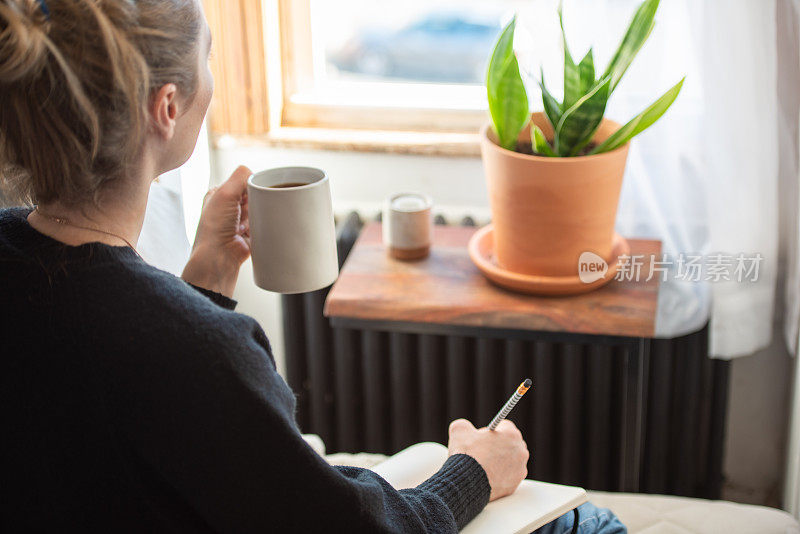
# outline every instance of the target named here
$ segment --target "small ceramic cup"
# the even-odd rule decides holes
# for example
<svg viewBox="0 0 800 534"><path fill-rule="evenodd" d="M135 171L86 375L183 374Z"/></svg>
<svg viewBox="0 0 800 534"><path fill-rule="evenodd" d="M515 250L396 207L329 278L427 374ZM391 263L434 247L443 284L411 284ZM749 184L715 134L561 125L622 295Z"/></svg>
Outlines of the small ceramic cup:
<svg viewBox="0 0 800 534"><path fill-rule="evenodd" d="M262 171L251 176L248 180L248 203L254 283L263 289L284 294L301 293L317 290L332 284L338 276L338 261L332 204L328 177L323 170L307 167L284 167Z"/></svg>
<svg viewBox="0 0 800 534"><path fill-rule="evenodd" d="M385 204L382 218L383 226L383 240L389 255L397 259L406 260L412 260L427 257L430 251L433 221L432 216L432 202L429 196L416 193L401 193L388 198Z"/></svg>

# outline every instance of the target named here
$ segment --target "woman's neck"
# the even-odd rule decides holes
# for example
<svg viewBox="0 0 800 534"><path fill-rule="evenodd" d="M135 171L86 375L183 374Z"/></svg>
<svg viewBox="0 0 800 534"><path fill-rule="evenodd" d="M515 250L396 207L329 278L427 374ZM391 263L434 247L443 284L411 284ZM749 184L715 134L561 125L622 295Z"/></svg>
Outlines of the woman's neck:
<svg viewBox="0 0 800 534"><path fill-rule="evenodd" d="M68 245L76 246L91 242L99 242L114 246L130 245L135 248L143 225L150 181L141 181L142 186L120 188L116 190L110 188L104 192L97 205L75 206L67 206L57 201L39 205L28 217L28 221L35 230Z"/></svg>

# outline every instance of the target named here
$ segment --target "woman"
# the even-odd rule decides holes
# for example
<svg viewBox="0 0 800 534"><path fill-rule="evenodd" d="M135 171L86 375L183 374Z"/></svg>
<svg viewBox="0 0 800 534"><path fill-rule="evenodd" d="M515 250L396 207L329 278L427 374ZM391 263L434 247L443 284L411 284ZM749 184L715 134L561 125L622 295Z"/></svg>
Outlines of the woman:
<svg viewBox="0 0 800 534"><path fill-rule="evenodd" d="M448 460L439 472L419 487L398 492L369 470L329 467L301 438L294 420L294 397L276 370L267 336L253 319L233 312L232 294L241 263L249 256L246 180L250 172L243 167L207 196L192 253L181 279L147 265L136 252L150 184L157 176L184 163L192 151L214 87L207 61L212 40L198 0L0 0L0 183L32 207L0 210L0 338L3 344L2 406L5 435L2 524L7 530L173 532L307 532L321 530L363 532L454 532L476 515L488 501L511 493L525 476L528 451L518 430L508 421L492 433L461 420L451 424Z"/></svg>

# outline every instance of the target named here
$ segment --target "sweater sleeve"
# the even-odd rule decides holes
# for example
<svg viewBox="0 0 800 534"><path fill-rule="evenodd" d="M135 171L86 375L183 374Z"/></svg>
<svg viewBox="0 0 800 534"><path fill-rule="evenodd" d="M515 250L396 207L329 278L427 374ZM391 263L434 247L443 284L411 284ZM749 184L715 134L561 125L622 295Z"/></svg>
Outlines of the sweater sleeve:
<svg viewBox="0 0 800 534"><path fill-rule="evenodd" d="M463 455L453 455L436 475L416 488L397 491L376 473L365 469L332 467L306 444L294 423L294 395L277 372L266 335L254 319L206 304L201 314L176 309L168 321L161 318L141 329L148 334L108 348L96 358L102 363L102 374L97 378L106 390L107 403L126 449L130 448L218 532L310 532L323 530L337 532L452 533L470 521L488 501L490 490L484 470L474 459Z"/></svg>
<svg viewBox="0 0 800 534"><path fill-rule="evenodd" d="M228 310L234 310L238 304L236 300L230 298L220 293L203 288L187 282L190 286L216 304Z"/></svg>
<svg viewBox="0 0 800 534"><path fill-rule="evenodd" d="M431 492L444 502L455 522L459 531L485 507L489 500L491 489L485 471L475 459L465 454L458 454L449 457L441 468L429 479L413 489L400 490L400 494L412 499L421 492ZM339 469L346 475L359 471L357 468L339 466ZM379 477L370 471L371 476Z"/></svg>
<svg viewBox="0 0 800 534"><path fill-rule="evenodd" d="M459 530L475 517L486 505L490 499L491 488L485 471L475 459L464 454L450 456L440 470L429 479L421 484L417 489L434 492L444 501L453 515Z"/></svg>

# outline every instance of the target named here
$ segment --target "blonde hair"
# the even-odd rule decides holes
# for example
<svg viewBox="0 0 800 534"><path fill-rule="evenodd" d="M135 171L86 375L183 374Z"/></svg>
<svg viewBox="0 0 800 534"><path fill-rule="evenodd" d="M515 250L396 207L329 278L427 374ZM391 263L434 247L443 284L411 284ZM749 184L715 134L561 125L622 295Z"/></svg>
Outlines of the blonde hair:
<svg viewBox="0 0 800 534"><path fill-rule="evenodd" d="M0 0L0 186L16 200L31 204L46 203L57 200L71 206L97 201L98 193L110 182L124 176L126 168L138 154L147 128L147 104L152 91L168 83L175 83L183 96L191 99L197 87L197 47L202 21L197 0L45 0L44 10L39 0Z"/></svg>

